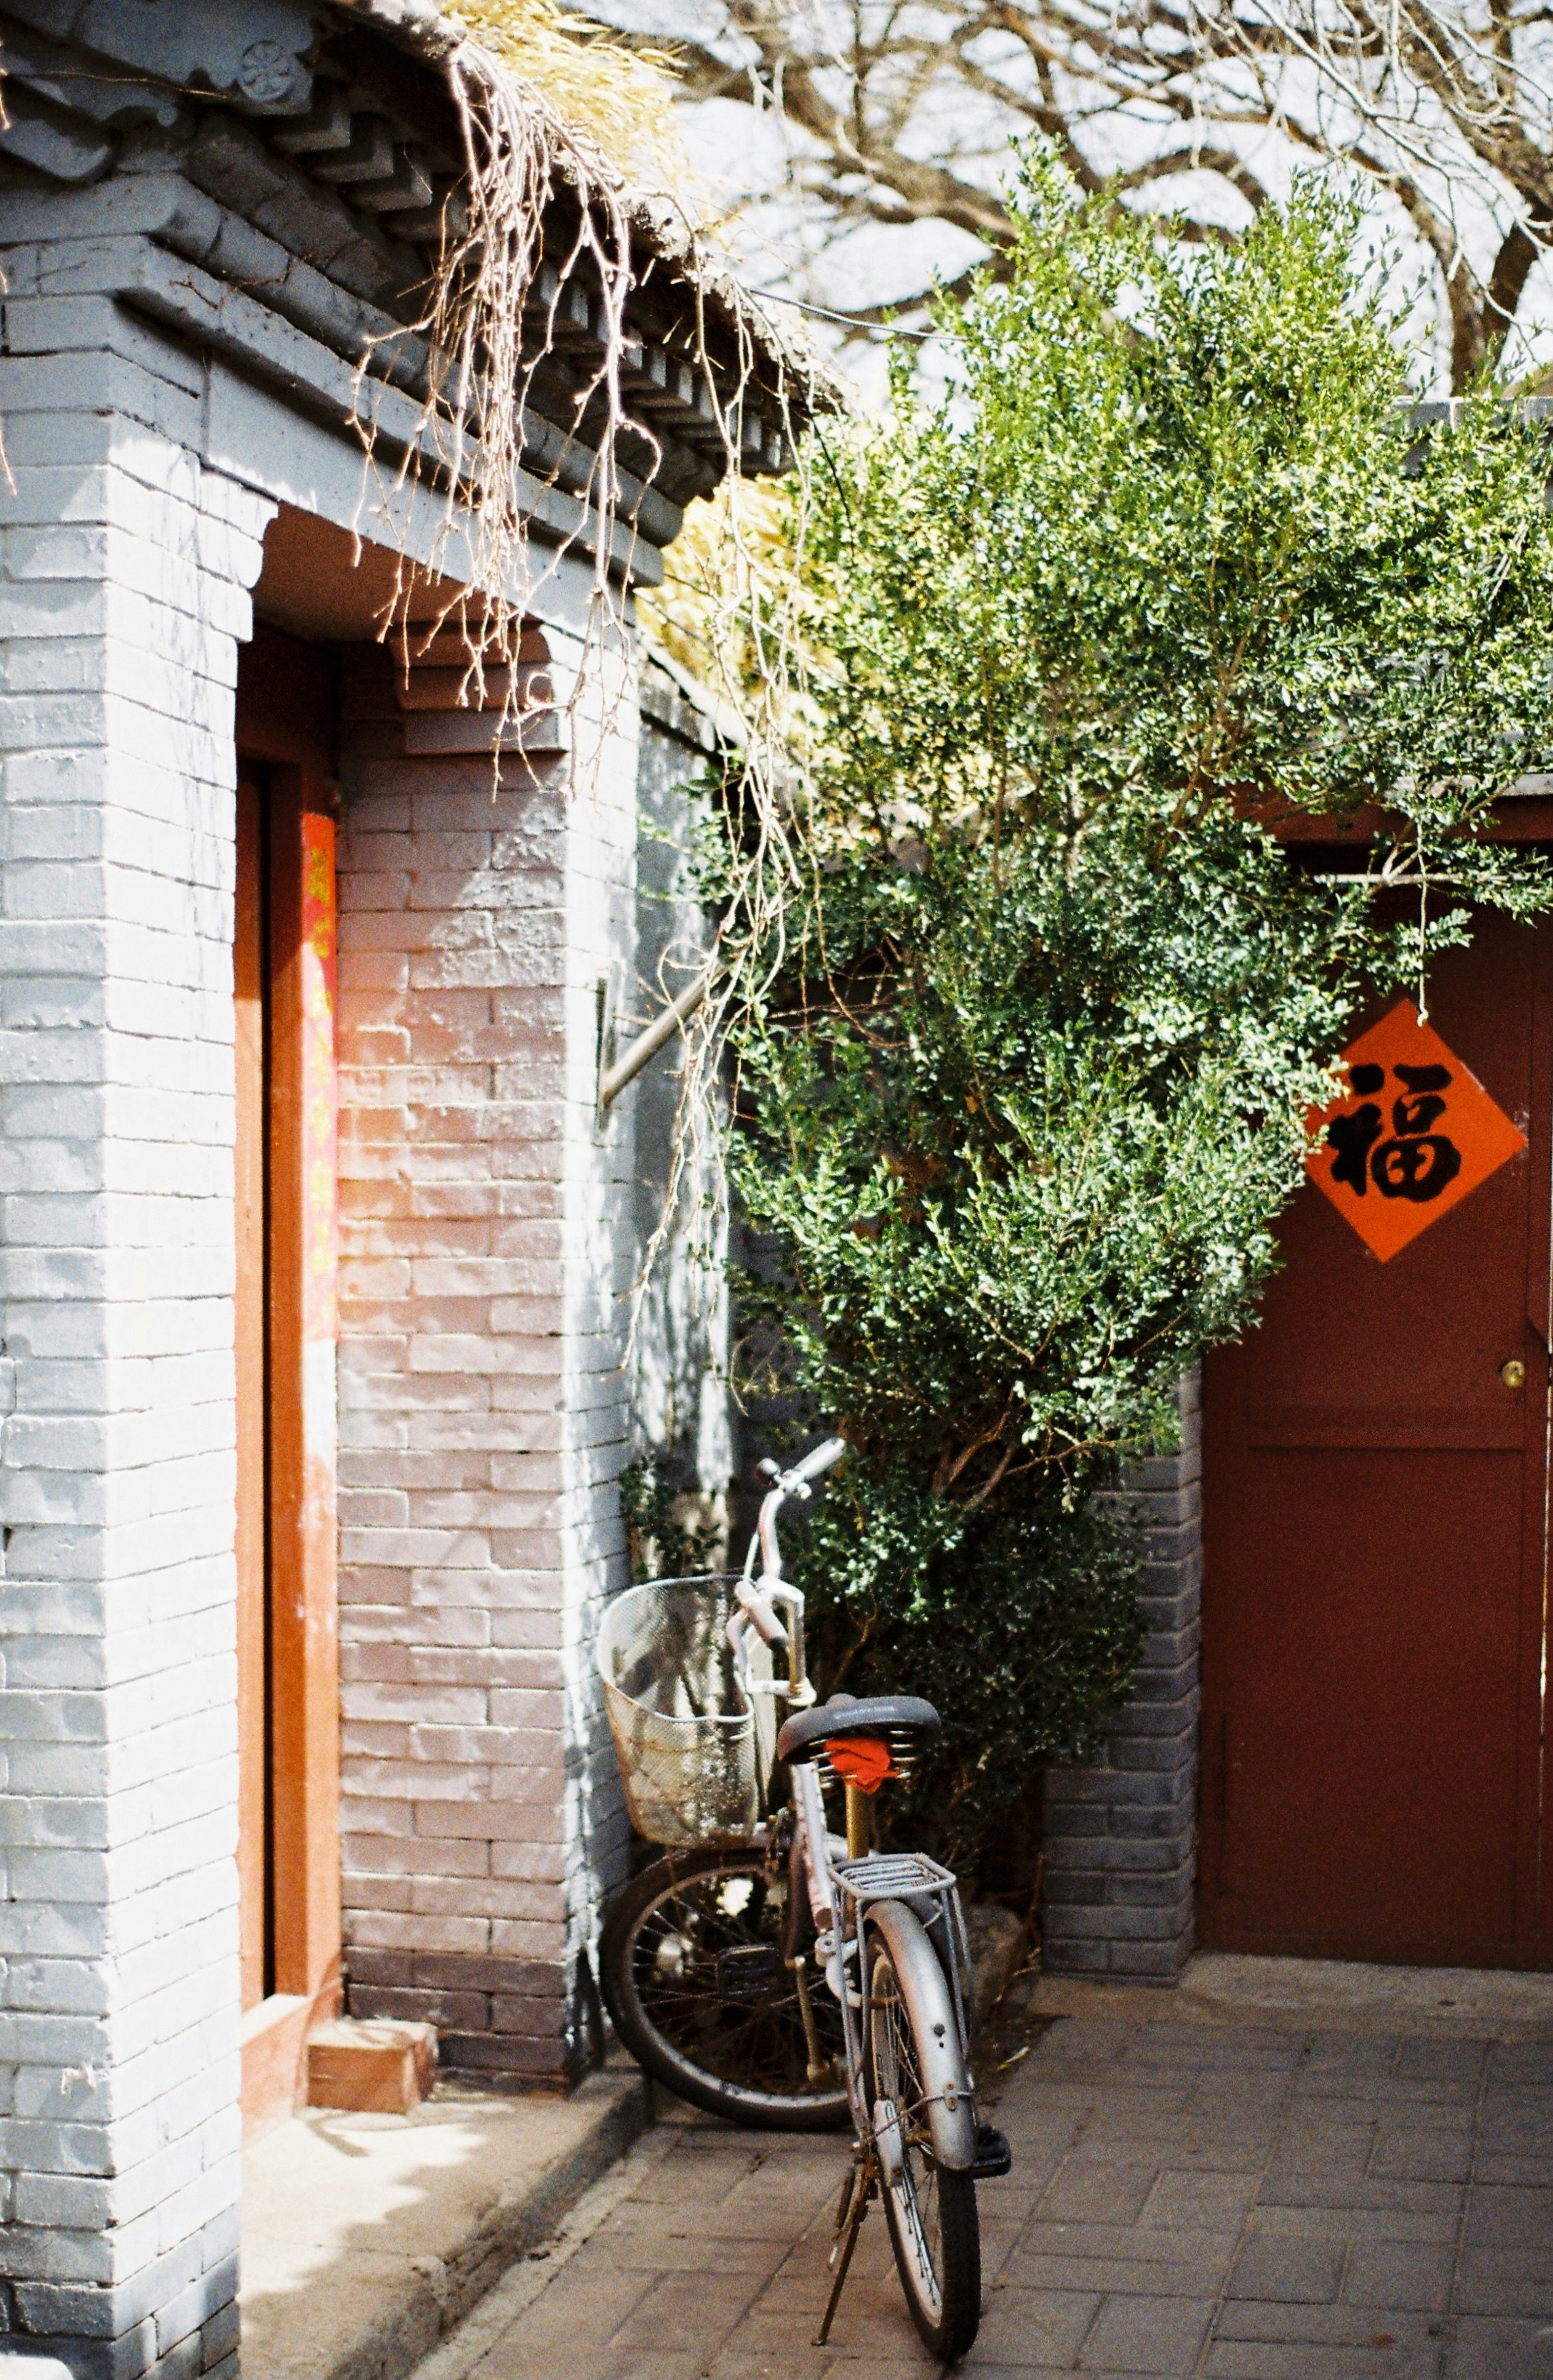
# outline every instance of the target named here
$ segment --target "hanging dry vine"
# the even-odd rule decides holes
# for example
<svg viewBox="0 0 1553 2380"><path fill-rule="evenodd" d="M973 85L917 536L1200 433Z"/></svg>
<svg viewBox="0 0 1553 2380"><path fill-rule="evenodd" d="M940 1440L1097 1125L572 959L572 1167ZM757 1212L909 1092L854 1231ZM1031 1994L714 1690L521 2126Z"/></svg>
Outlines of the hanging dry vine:
<svg viewBox="0 0 1553 2380"><path fill-rule="evenodd" d="M625 377L634 345L625 316L639 258L661 259L695 296L689 360L708 395L722 452L723 492L702 513L695 551L702 635L694 671L712 699L725 748L735 751L744 831L721 919L700 954L707 991L687 1024L671 1181L643 1279L688 1209L702 1256L714 1257L725 1229L720 1055L731 1016L751 995L750 969L780 964L782 913L802 865L790 726L802 707L794 634L807 499L802 468L795 470L783 538L774 545L759 509L738 500L758 379L761 411L775 406L790 457L816 405L839 401L814 358L736 288L697 231L674 171L648 173L658 133L639 57L625 62L637 80L601 108L608 51L565 29L548 4L514 12L500 0L471 0L480 28L453 43L443 67L463 138L463 175L443 210L442 241L411 334L429 357L415 431L391 458L378 428L374 351L358 370L357 414L384 516L401 518L412 489L435 488L441 509L431 557L400 565L394 600L382 624L406 665L444 628L457 631L467 661L464 700L502 710L494 741L552 694L516 667L523 622L569 555L587 552L592 579L582 665L573 675L572 705L603 675L607 716L591 723L588 743L599 752L625 685L630 626L626 584L636 534L627 488L651 483L663 451L649 424L631 410ZM569 431L535 403L536 381L557 363L562 322L580 295L600 360L574 393ZM619 449L627 437L651 466L623 475ZM547 507L546 546L537 552L532 516ZM426 616L427 588L439 577L450 585ZM684 973L687 953L670 948L662 968ZM557 494L571 510L559 535L553 525Z"/></svg>
<svg viewBox="0 0 1553 2380"><path fill-rule="evenodd" d="M411 616L421 573L402 559L394 601L382 628L397 635L406 660L453 619L469 655L466 699L486 701L489 666L511 661L523 618L542 584L579 545L592 545L594 638L621 617L610 569L620 496L616 447L624 416L620 380L625 304L631 284L631 222L623 179L595 139L570 127L547 94L472 38L453 49L444 68L464 142L464 175L443 208L443 237L420 315L408 328L425 345L429 360L419 422L392 472L380 473L380 504L390 514L409 486L431 484L441 490L441 519L429 570L455 580L461 591L434 611L430 627ZM571 440L536 478L531 462L534 375L555 351L557 308L585 258L596 285L602 367L577 397L577 417L601 398L604 427L588 446ZM536 492L558 487L570 465L576 523L535 576L529 526ZM541 335L532 336L532 304L540 285L546 222L563 186L577 199L574 244L552 273ZM357 419L375 465L381 441L370 397L373 351L358 370ZM509 672L504 679L504 711L521 710L520 682Z"/></svg>

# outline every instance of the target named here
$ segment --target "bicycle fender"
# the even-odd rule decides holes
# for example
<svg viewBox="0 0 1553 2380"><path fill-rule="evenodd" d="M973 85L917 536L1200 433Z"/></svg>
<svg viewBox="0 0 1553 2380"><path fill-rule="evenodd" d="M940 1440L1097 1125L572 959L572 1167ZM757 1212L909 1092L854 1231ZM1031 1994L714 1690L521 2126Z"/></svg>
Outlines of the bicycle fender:
<svg viewBox="0 0 1553 2380"><path fill-rule="evenodd" d="M951 1990L933 1944L919 1917L901 1901L884 1900L870 1905L866 1915L884 1938L910 2016L928 2095L928 2114L936 2162L950 2171L968 2171L977 2160L976 2124L971 2086L960 2044Z"/></svg>

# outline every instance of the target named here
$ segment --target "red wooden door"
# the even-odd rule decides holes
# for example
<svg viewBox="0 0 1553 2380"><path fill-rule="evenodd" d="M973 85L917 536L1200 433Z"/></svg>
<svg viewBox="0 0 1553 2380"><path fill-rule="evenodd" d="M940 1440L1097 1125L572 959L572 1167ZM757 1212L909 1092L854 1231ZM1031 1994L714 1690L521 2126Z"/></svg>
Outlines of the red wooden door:
<svg viewBox="0 0 1553 2380"><path fill-rule="evenodd" d="M234 952L236 1125L235 1137L235 1301L238 1737L241 2004L246 2014L273 1989L270 1749L267 1305L268 969L265 924L265 785L262 771L246 760L238 762Z"/></svg>
<svg viewBox="0 0 1553 2380"><path fill-rule="evenodd" d="M1283 1266L1264 1298L1260 1326L1207 1362L1204 1416L1204 1693L1200 1928L1204 1946L1236 1950L1425 1963L1538 1964L1553 1954L1539 1900L1539 1777L1547 1528L1549 1118L1553 1039L1553 929L1489 920L1431 976L1428 1022L1527 1138L1528 1145L1383 1265L1326 1195L1307 1182L1282 1223Z"/></svg>
<svg viewBox="0 0 1553 2380"><path fill-rule="evenodd" d="M240 658L237 691L238 795L235 945L237 1127L236 1148L239 1892L243 1987L244 2115L256 2126L291 2110L301 2086L305 2038L316 2016L333 2016L340 1998L339 1752L334 1424L336 1199L334 1015L334 662L330 655L261 627Z"/></svg>

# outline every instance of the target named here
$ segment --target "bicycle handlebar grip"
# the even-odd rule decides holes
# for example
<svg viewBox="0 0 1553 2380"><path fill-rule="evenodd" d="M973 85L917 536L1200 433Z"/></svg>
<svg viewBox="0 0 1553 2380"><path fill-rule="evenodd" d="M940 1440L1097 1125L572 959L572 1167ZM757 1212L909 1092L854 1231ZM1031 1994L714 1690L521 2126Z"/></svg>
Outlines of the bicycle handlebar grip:
<svg viewBox="0 0 1553 2380"><path fill-rule="evenodd" d="M843 1458L849 1450L847 1441L838 1437L823 1442L789 1471L786 1475L789 1480L807 1482L822 1475Z"/></svg>
<svg viewBox="0 0 1553 2380"><path fill-rule="evenodd" d="M783 1649L788 1644L788 1633L769 1601L748 1580L740 1579L736 1588L737 1601L767 1645L773 1649Z"/></svg>

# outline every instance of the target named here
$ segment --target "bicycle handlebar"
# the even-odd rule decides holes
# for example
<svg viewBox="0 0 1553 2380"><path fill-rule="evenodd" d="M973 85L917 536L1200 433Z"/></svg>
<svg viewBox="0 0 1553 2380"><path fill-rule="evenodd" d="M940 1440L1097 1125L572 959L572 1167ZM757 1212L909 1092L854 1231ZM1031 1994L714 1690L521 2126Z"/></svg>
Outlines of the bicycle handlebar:
<svg viewBox="0 0 1553 2380"><path fill-rule="evenodd" d="M766 1579L757 1584L746 1575L735 1585L735 1607L727 1624L727 1636L734 1652L736 1679L746 1696L761 1692L781 1691L793 1707L804 1707L815 1699L815 1691L807 1675L803 1620L804 1599L800 1591L779 1579ZM749 1675L746 1636L753 1628L774 1652L785 1648L789 1679L785 1689L754 1683ZM772 1604L779 1599L787 1609L787 1624L778 1618Z"/></svg>
<svg viewBox="0 0 1553 2380"><path fill-rule="evenodd" d="M735 1594L738 1609L729 1621L728 1634L740 1661L743 1631L752 1625L772 1650L787 1649L790 1700L799 1704L813 1698L814 1689L807 1680L805 1658L802 1596L783 1579L781 1553L775 1528L776 1514L789 1497L807 1500L810 1482L828 1471L849 1451L845 1439L835 1438L825 1441L786 1472L769 1460L758 1464L759 1475L771 1483L762 1503ZM785 1627L773 1608L772 1591L788 1606L789 1622ZM754 1576L758 1556L761 1575Z"/></svg>
<svg viewBox="0 0 1553 2380"><path fill-rule="evenodd" d="M746 1558L746 1577L751 1574L758 1546L764 1577L773 1581L782 1577L781 1556L775 1531L775 1516L789 1496L807 1500L810 1482L831 1468L849 1451L845 1439L834 1438L824 1442L789 1470L780 1473L772 1463L763 1463L758 1468L772 1483L760 1506L757 1529Z"/></svg>
<svg viewBox="0 0 1553 2380"><path fill-rule="evenodd" d="M788 1632L777 1616L766 1596L747 1579L740 1579L735 1591L738 1603L766 1644L774 1650L784 1648L788 1643Z"/></svg>
<svg viewBox="0 0 1553 2380"><path fill-rule="evenodd" d="M847 1441L838 1436L824 1442L782 1475L782 1484L785 1488L798 1483L807 1483L819 1476L843 1458L848 1451Z"/></svg>

